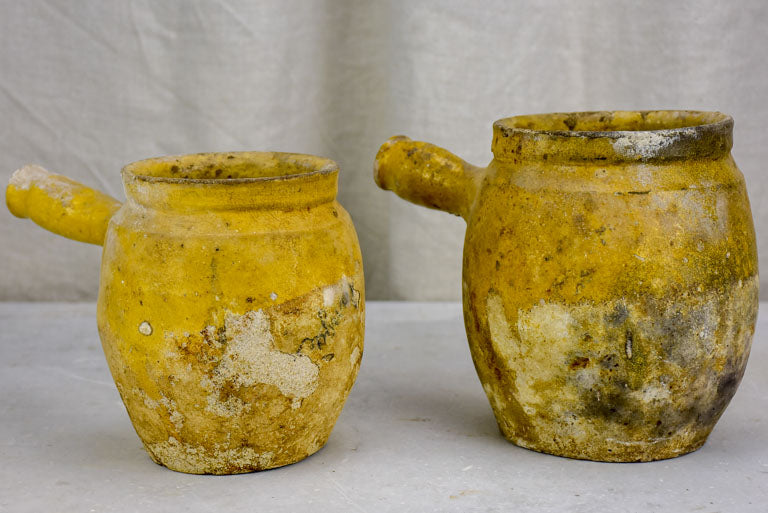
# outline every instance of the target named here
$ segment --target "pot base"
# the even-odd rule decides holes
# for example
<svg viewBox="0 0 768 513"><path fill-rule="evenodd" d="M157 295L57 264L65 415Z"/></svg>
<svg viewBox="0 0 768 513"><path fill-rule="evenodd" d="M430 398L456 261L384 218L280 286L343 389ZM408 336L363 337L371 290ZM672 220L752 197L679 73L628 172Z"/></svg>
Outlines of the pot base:
<svg viewBox="0 0 768 513"><path fill-rule="evenodd" d="M549 440L540 440L533 442L524 438L507 433L500 429L505 439L517 446L537 452L573 459L615 463L646 462L675 458L695 451L702 447L706 441L710 431L703 433L681 433L667 438L648 441L625 441L606 439L588 441L560 440L553 438Z"/></svg>
<svg viewBox="0 0 768 513"><path fill-rule="evenodd" d="M277 456L270 452L257 453L253 448L247 447L209 451L202 447L195 447L181 442L172 437L167 442L145 445L145 449L152 460L159 465L180 473L203 475L229 475L250 473L282 467L301 461L322 449L327 440L311 448L304 454L296 454Z"/></svg>

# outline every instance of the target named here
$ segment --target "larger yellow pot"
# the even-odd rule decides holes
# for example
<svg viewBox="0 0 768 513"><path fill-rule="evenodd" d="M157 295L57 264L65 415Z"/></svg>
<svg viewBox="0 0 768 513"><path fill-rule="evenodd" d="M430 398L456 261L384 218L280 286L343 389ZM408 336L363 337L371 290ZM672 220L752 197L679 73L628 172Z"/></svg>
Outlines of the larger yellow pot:
<svg viewBox="0 0 768 513"><path fill-rule="evenodd" d="M362 263L357 238L349 215L336 201L338 167L332 161L312 156L274 153L222 153L160 158L133 163L122 170L127 202L121 206L115 199L32 165L15 172L6 193L8 208L18 217L28 217L49 230L74 239L104 245L98 303L98 326L110 370L135 428L151 457L158 463L182 472L228 474L272 468L299 461L324 446L357 374L363 347L364 321L364 291Z"/></svg>
<svg viewBox="0 0 768 513"><path fill-rule="evenodd" d="M463 294L466 329L476 369L505 438L523 447L567 457L609 461L644 461L678 456L701 447L733 395L744 373L754 328L758 302L758 270L754 229L743 178L731 156L733 120L716 112L648 111L532 115L503 119L494 123L493 159L488 168L477 168L432 145L397 136L383 145L376 159L376 183L415 203L461 215L467 222L463 270Z"/></svg>

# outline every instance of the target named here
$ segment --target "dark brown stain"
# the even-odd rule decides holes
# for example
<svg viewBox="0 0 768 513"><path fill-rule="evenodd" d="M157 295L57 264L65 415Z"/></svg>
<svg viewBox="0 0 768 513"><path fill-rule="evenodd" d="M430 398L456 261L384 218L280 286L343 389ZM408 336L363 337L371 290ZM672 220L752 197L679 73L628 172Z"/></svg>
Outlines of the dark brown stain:
<svg viewBox="0 0 768 513"><path fill-rule="evenodd" d="M586 357L577 357L570 363L569 367L571 370L582 369L587 367L590 363L590 359Z"/></svg>

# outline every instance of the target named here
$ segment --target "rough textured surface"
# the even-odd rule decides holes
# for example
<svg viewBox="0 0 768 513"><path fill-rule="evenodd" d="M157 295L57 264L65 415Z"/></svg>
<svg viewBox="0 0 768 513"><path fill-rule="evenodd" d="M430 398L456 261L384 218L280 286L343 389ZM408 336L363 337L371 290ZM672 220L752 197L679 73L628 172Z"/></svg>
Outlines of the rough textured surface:
<svg viewBox="0 0 768 513"><path fill-rule="evenodd" d="M669 458L700 448L738 386L748 357L757 310L758 280L755 235L742 176L730 156L732 120L719 113L665 111L570 113L513 117L496 122L493 148L496 158L485 170L471 166L435 146L398 137L382 145L374 171L377 183L416 203L462 215L467 221L463 283L466 328L477 371L505 436L521 446L565 456L606 461L631 461Z"/></svg>
<svg viewBox="0 0 768 513"><path fill-rule="evenodd" d="M335 200L337 168L331 160L301 155L247 152L197 155L152 159L128 165L123 172L128 200L110 220L86 204L75 205L78 219L56 216L70 207L58 203L41 224L64 235L79 222L106 233L97 316L103 347L115 381L136 430L154 461L183 472L225 474L267 469L293 463L318 450L326 442L359 369L364 333L364 294L361 256L350 217ZM27 190L38 191L28 199L29 211L55 204L54 192L33 182ZM71 183L82 196L95 192L59 176L57 182Z"/></svg>
<svg viewBox="0 0 768 513"><path fill-rule="evenodd" d="M50 511L157 512L177 511L250 513L266 509L277 512L331 511L338 512L385 511L464 512L667 513L765 513L768 489L768 318L760 316L750 359L741 387L707 442L699 451L680 458L650 463L608 464L554 457L516 447L501 436L470 359L462 324L460 303L368 302L364 366L327 444L321 451L297 464L259 473L221 477L180 474L152 464L131 428L99 347L94 304L0 304L0 416L0 459L0 510L15 513Z"/></svg>

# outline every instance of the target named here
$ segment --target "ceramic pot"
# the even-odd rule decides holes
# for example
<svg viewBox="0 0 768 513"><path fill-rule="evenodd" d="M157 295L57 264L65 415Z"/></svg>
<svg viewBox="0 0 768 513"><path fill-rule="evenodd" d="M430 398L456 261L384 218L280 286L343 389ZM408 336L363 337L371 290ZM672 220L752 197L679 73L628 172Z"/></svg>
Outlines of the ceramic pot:
<svg viewBox="0 0 768 513"><path fill-rule="evenodd" d="M28 217L49 230L74 239L104 245L98 303L98 327L109 367L134 427L153 460L181 472L225 474L267 469L297 462L324 446L357 375L363 348L364 322L364 291L362 263L357 238L349 215L336 201L338 166L330 160L305 155L248 152L192 155L145 160L126 166L122 173L127 202L121 205L115 199L32 165L15 172L5 195L12 214Z"/></svg>
<svg viewBox="0 0 768 513"><path fill-rule="evenodd" d="M494 123L493 160L487 168L473 167L445 150L397 136L383 145L375 161L375 182L410 201L463 216L467 223L463 263L463 297L466 329L475 366L504 437L520 446L561 456L604 461L644 461L674 457L700 448L735 392L744 372L755 324L758 301L758 268L754 230L743 177L731 157L733 120L717 112L647 111L531 115L503 119Z"/></svg>

